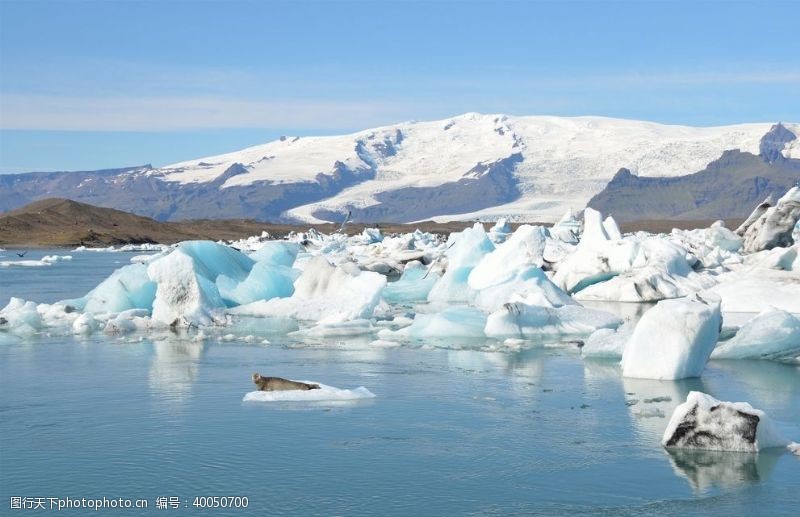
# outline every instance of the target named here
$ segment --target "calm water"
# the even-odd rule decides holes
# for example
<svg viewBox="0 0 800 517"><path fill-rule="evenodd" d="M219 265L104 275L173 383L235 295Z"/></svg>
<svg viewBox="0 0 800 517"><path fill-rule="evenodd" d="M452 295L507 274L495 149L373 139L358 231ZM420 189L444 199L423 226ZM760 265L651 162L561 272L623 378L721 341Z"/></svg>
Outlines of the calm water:
<svg viewBox="0 0 800 517"><path fill-rule="evenodd" d="M248 496L249 510L206 509L208 515L281 514L337 515L556 514L796 514L800 489L800 458L778 451L756 455L727 453L666 453L658 443L673 407L695 388L725 400L746 400L769 413L788 437L800 439L800 369L795 366L749 361L712 362L700 380L667 382L622 379L615 363L582 361L574 344L546 346L510 353L449 349L370 349L367 339L313 346L273 337L269 345L158 336L120 338L97 335L87 339L52 337L0 345L0 514L8 514L11 496L146 498L150 510L106 510L111 515L199 513L190 506L195 496ZM127 254L72 253L74 261L36 269L0 269L0 304L13 294L45 302L79 295L131 257ZM316 380L339 387L367 386L378 398L352 404L243 404L241 398L251 387L249 375L256 370L282 376ZM155 498L163 496L188 501L190 509L155 510ZM66 513L89 514L85 509Z"/></svg>

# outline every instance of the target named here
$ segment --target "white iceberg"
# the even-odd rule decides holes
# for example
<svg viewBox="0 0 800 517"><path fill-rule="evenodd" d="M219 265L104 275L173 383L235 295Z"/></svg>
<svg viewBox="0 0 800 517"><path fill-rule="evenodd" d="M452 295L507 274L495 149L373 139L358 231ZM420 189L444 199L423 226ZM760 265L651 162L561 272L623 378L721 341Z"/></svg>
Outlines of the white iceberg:
<svg viewBox="0 0 800 517"><path fill-rule="evenodd" d="M588 335L600 328L614 328L623 322L619 318L607 312L587 308L577 305L566 305L559 307L550 307L533 304L524 298L516 298L488 316L484 330L486 336L497 338L521 338L558 335L573 335L577 336Z"/></svg>
<svg viewBox="0 0 800 517"><path fill-rule="evenodd" d="M622 360L623 376L627 377L666 380L672 380L700 376L718 340L722 322L719 301L714 299L706 300L693 294L690 298L661 301L642 316L625 348Z"/></svg>
<svg viewBox="0 0 800 517"><path fill-rule="evenodd" d="M468 278L472 270L483 258L487 254L494 250L495 248L481 225L477 222L472 228L468 228L461 232L451 234L448 240L448 248L446 252L447 262L447 268L444 274L429 293L428 300L432 302L470 302L474 294L468 284Z"/></svg>
<svg viewBox="0 0 800 517"><path fill-rule="evenodd" d="M800 186L794 186L784 196L780 198L775 206L766 208L762 214L755 219L743 232L745 251L754 252L793 244L793 232L800 218Z"/></svg>
<svg viewBox="0 0 800 517"><path fill-rule="evenodd" d="M363 386L352 389L342 389L320 383L316 381L299 381L319 385L320 389L307 390L265 391L251 391L244 395L243 402L291 402L352 401L375 398L375 394Z"/></svg>
<svg viewBox="0 0 800 517"><path fill-rule="evenodd" d="M386 284L386 278L378 273L362 271L353 263L345 263L339 266L333 266L323 257L314 257L306 264L302 273L294 283L294 292L291 297L259 301L233 308L229 312L233 314L256 316L283 316L305 321L314 321L320 323L334 323L360 319L369 319L380 301L382 292Z"/></svg>
<svg viewBox="0 0 800 517"><path fill-rule="evenodd" d="M686 401L675 409L662 437L662 445L668 447L723 451L754 452L769 448L790 446L790 442L780 434L769 417L763 411L753 408L749 403L739 402L722 402L704 393L693 391L688 394Z"/></svg>
<svg viewBox="0 0 800 517"><path fill-rule="evenodd" d="M748 322L740 329L733 338L719 344L711 355L711 359L771 359L775 360L792 359L800 355L800 318L786 311L770 307Z"/></svg>
<svg viewBox="0 0 800 517"><path fill-rule="evenodd" d="M152 309L156 294L156 283L151 280L147 272L147 266L143 264L132 264L116 270L106 279L88 293L82 298L64 302L75 306L84 311L98 314L115 313L131 309Z"/></svg>
<svg viewBox="0 0 800 517"><path fill-rule="evenodd" d="M379 337L391 339L402 338L447 338L451 337L468 338L485 338L484 329L486 322L486 314L479 310L471 307L456 307L447 308L439 312L430 314L417 313L412 324L397 331L393 331L386 329L382 330L378 333Z"/></svg>
<svg viewBox="0 0 800 517"><path fill-rule="evenodd" d="M620 359L623 355L627 343L633 333L635 326L630 323L626 323L615 329L607 328L598 329L589 336L581 349L581 353L583 357L598 358L607 358Z"/></svg>
<svg viewBox="0 0 800 517"><path fill-rule="evenodd" d="M441 276L430 268L425 266L420 261L411 261L406 266L400 278L396 281L388 283L383 292L383 297L387 302L395 304L407 303L426 300L431 290Z"/></svg>
<svg viewBox="0 0 800 517"><path fill-rule="evenodd" d="M63 256L55 255L48 255L36 260L29 259L27 260L22 260L0 261L0 267L44 267L51 266L58 262L68 261L72 260L72 256L67 255Z"/></svg>

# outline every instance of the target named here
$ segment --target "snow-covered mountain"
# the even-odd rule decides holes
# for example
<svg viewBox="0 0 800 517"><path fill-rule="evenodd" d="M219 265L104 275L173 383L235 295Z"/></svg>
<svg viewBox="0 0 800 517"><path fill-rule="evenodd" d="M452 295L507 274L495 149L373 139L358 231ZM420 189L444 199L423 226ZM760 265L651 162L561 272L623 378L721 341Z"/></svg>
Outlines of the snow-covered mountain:
<svg viewBox="0 0 800 517"><path fill-rule="evenodd" d="M360 221L401 221L491 218L503 216L532 221L554 221L568 209L580 209L607 184L621 167L636 175L652 177L675 177L698 171L730 149L759 155L761 141L773 124L762 123L712 127L691 127L598 117L505 116L470 113L449 119L430 122L407 122L341 136L319 137L288 137L232 153L191 160L156 169L142 168L112 177L88 178L60 195L166 219L193 217L247 217L311 222L340 220L349 212ZM780 142L782 157L800 158L800 140ZM800 124L783 124L790 133L799 134Z"/></svg>

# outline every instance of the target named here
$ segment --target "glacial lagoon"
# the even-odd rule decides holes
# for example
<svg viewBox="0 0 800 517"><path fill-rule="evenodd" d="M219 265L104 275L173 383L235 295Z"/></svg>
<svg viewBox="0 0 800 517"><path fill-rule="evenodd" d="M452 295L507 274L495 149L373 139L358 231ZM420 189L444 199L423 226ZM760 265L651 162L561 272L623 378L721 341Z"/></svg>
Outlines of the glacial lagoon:
<svg viewBox="0 0 800 517"><path fill-rule="evenodd" d="M699 451L666 452L659 443L671 412L694 389L723 400L746 401L765 411L788 438L800 439L800 366L769 361L712 360L699 380L659 381L621 378L618 361L582 359L576 342L531 342L504 348L487 340L445 340L380 348L369 338L333 338L305 341L273 335L260 336L252 324L243 336L210 333L199 341L195 331L65 337L43 335L0 343L0 490L5 514L12 497L144 498L149 510L105 510L108 515L140 515L149 513L353 515L542 514L796 514L800 480L800 458L780 448L755 454ZM12 295L44 303L81 296L130 259L130 254L41 250L25 256L33 260L52 254L71 254L73 259L50 267L0 268L0 306ZM317 381L343 388L368 387L375 399L344 402L245 403L241 398L252 389L252 371ZM196 496L247 496L248 510L197 509L191 506ZM179 497L181 509L156 510L158 497ZM623 304L617 308L628 316L637 312ZM84 516L86 509L65 513Z"/></svg>

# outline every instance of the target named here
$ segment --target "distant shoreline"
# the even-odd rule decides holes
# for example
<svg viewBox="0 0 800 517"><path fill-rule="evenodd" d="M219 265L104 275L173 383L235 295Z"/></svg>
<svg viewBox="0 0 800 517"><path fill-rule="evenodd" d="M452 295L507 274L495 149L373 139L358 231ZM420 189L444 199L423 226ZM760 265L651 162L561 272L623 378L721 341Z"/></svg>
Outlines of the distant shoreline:
<svg viewBox="0 0 800 517"><path fill-rule="evenodd" d="M171 244L185 240L203 239L214 240L234 240L259 235L266 230L272 238L280 239L292 232L305 232L312 228L323 233L333 233L340 229L340 224L280 224L238 219L218 220L159 221L125 212L62 199L46 199L0 215L0 248L32 249L55 248L74 248L82 245L92 248L148 243ZM427 221L413 224L399 223L348 223L343 231L349 235L360 233L366 228L379 228L384 233L409 233L417 229L427 232L443 234L460 231L473 225L475 221L456 221L444 223ZM709 227L715 220L682 221L678 220L651 220L619 223L622 232L645 231L656 233L668 233L673 228L687 229ZM730 219L725 221L728 228L736 228L742 219ZM551 226L551 223L509 223L513 230L523 224L535 224Z"/></svg>

